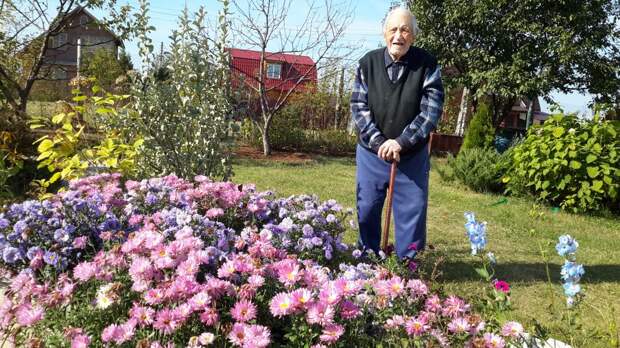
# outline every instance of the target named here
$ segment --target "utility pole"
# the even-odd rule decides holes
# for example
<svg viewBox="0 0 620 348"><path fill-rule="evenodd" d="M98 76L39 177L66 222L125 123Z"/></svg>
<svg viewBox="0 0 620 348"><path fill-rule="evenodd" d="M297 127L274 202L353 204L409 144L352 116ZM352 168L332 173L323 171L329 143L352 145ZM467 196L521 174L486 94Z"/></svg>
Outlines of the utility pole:
<svg viewBox="0 0 620 348"><path fill-rule="evenodd" d="M78 38L77 41L77 60L76 64L77 70L76 75L79 80L80 75L81 59L81 38Z"/></svg>

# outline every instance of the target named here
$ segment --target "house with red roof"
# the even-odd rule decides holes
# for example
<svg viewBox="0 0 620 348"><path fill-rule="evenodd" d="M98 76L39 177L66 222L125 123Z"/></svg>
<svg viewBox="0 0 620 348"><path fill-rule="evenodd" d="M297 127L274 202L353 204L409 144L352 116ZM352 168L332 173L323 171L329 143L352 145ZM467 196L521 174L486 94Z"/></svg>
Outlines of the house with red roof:
<svg viewBox="0 0 620 348"><path fill-rule="evenodd" d="M317 70L315 62L309 56L280 53L273 53L265 52L264 58L265 70L264 86L270 98L278 98L293 89L297 92L303 91L315 85L317 81ZM231 48L227 50L230 52L231 76L231 81L233 88L238 90L246 88L257 90L259 86L259 79L261 56L261 52L245 49Z"/></svg>

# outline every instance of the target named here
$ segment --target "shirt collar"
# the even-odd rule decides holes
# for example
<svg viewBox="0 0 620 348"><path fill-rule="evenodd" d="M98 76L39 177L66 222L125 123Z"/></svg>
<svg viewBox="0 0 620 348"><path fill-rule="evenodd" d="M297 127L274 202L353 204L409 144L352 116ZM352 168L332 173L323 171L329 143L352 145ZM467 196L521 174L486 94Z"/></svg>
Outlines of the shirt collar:
<svg viewBox="0 0 620 348"><path fill-rule="evenodd" d="M384 55L385 65L386 68L390 67L391 65L395 63L398 64L404 64L404 59L401 59L407 57L408 56L411 50L411 47L404 56L398 61L394 61L390 55L387 46L384 51Z"/></svg>

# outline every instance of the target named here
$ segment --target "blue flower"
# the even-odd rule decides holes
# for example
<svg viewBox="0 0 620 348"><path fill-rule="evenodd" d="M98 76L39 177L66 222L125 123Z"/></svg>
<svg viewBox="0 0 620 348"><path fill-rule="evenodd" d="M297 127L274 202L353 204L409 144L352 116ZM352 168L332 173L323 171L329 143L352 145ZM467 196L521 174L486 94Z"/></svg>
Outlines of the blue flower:
<svg viewBox="0 0 620 348"><path fill-rule="evenodd" d="M28 228L28 224L24 221L23 220L19 220L14 224L13 229L15 233L21 234Z"/></svg>
<svg viewBox="0 0 620 348"><path fill-rule="evenodd" d="M59 256L57 253L49 251L45 252L43 259L45 263L54 267L57 267L59 263Z"/></svg>
<svg viewBox="0 0 620 348"><path fill-rule="evenodd" d="M26 255L30 260L34 259L41 250L42 249L36 246L32 246L34 247L30 247L27 252Z"/></svg>
<svg viewBox="0 0 620 348"><path fill-rule="evenodd" d="M577 241L569 235L563 235L559 237L559 241L556 245L556 249L559 255L563 257L570 255L575 254L579 245Z"/></svg>
<svg viewBox="0 0 620 348"><path fill-rule="evenodd" d="M9 220L8 220L4 218L0 218L0 229L4 229L8 227L10 223Z"/></svg>
<svg viewBox="0 0 620 348"><path fill-rule="evenodd" d="M474 214L470 212L466 212L464 215L467 220L465 226L471 245L472 255L476 255L479 251L484 249L487 243L486 238L486 222L477 222L475 219Z"/></svg>
<svg viewBox="0 0 620 348"><path fill-rule="evenodd" d="M585 272L583 265L572 262L566 259L561 271L561 275L563 280L567 282L573 282L575 283L579 281Z"/></svg>
<svg viewBox="0 0 620 348"><path fill-rule="evenodd" d="M563 286L565 295L569 297L573 297L577 295L581 290L580 285L576 283L571 282L567 282L563 284Z"/></svg>
<svg viewBox="0 0 620 348"><path fill-rule="evenodd" d="M20 250L16 248L11 246L9 246L4 249L3 254L3 259L5 263L12 264L16 262L21 259L19 251Z"/></svg>

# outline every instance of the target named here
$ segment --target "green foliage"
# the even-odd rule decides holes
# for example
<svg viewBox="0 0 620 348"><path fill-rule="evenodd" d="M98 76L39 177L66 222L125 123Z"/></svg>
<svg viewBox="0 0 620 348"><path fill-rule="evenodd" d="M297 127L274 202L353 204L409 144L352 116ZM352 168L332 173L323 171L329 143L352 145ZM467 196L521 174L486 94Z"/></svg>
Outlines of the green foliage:
<svg viewBox="0 0 620 348"><path fill-rule="evenodd" d="M234 143L235 130L230 113L229 90L229 70L228 55L226 50L228 23L227 19L228 1L223 1L223 10L219 17L219 40L213 45L214 40L208 33L204 22L207 15L202 7L196 14L194 19L190 20L188 12L184 11L179 20L179 28L172 33L167 61L168 78L164 80L158 79L153 70L132 75L132 93L135 111L120 122L130 136L140 133L144 138L144 147L139 157L140 176L174 173L187 179L199 174L215 178L226 178L231 174L230 151ZM153 67L153 46L148 34L153 28L148 25L148 3L141 1L141 10L136 21L139 27L138 44L143 67Z"/></svg>
<svg viewBox="0 0 620 348"><path fill-rule="evenodd" d="M336 155L353 154L357 142L357 138L340 129L336 130L324 129L326 130L307 130L293 126L299 124L299 119L291 118L290 115L277 115L274 120L270 130L270 141L272 148L278 150L317 153ZM242 130L241 134L244 142L247 144L258 148L262 148L262 143L261 134L253 123L249 120L245 120L242 125Z"/></svg>
<svg viewBox="0 0 620 348"><path fill-rule="evenodd" d="M464 150L474 148L489 148L493 145L495 129L492 122L492 116L489 107L486 103L480 103L467 129L461 150Z"/></svg>
<svg viewBox="0 0 620 348"><path fill-rule="evenodd" d="M618 79L617 68L617 55L614 42L617 38L616 24L618 7L616 0L559 1L554 0L490 1L449 0L442 1L427 0L416 0L409 3L423 30L416 39L416 44L436 54L442 65L451 67L455 72L446 75L447 85L457 85L469 87L473 95L482 96L492 93L505 98L506 102L524 96L543 96L555 89L564 91L577 86L592 89L592 82Z"/></svg>
<svg viewBox="0 0 620 348"><path fill-rule="evenodd" d="M103 48L101 48L85 55L82 61L82 71L83 75L96 78L100 85L107 90L111 90L117 79L128 71L132 64L127 54L120 55L122 59L117 59L115 52L111 50Z"/></svg>
<svg viewBox="0 0 620 348"><path fill-rule="evenodd" d="M457 180L477 192L499 192L502 188L501 178L503 174L503 164L504 155L500 155L497 151L492 148L473 148L469 149L462 149L456 158L449 155L447 165L438 168L438 172L444 181L452 181Z"/></svg>
<svg viewBox="0 0 620 348"><path fill-rule="evenodd" d="M83 176L89 168L104 168L109 171L119 172L132 178L136 173L135 160L143 139L138 138L130 142L124 142L117 131L111 129L106 131L104 123L106 118L115 116L128 111L124 104L129 97L110 94L103 91L97 84L91 90L91 95L84 94L78 89L73 90L74 96L71 103L66 103L66 112L62 112L55 115L49 120L45 118L35 118L31 125L31 129L47 128L52 130L51 134L44 135L35 142L39 155L37 159L39 168L46 168L51 173L50 177L34 181L42 194L50 190L51 185L60 180L69 180Z"/></svg>
<svg viewBox="0 0 620 348"><path fill-rule="evenodd" d="M581 212L596 211L606 207L613 209L618 209L620 182L620 126L609 121L601 121L598 112L591 121L580 119L574 115L553 115L543 125L532 128L524 141L513 149L511 157L512 162L503 180L507 185L508 191L514 192L527 191L541 200L573 212Z"/></svg>

